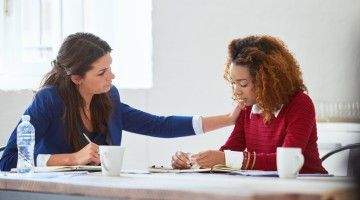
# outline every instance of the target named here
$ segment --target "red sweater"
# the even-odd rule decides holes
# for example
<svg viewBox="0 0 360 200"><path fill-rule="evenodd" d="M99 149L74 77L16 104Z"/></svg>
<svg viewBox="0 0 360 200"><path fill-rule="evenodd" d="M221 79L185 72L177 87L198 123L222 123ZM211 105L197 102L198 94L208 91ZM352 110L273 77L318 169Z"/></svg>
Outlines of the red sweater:
<svg viewBox="0 0 360 200"><path fill-rule="evenodd" d="M276 164L276 147L300 147L304 156L304 164L299 173L328 173L322 166L317 146L317 132L315 116L315 111L313 103L309 96L299 91L288 104L283 106L277 117L272 119L268 124L264 124L262 114L251 114L251 106L246 107L241 113L230 136L224 145L219 149L221 150L244 151L245 149L250 152L256 152L255 164L253 169L274 171L277 169Z"/></svg>

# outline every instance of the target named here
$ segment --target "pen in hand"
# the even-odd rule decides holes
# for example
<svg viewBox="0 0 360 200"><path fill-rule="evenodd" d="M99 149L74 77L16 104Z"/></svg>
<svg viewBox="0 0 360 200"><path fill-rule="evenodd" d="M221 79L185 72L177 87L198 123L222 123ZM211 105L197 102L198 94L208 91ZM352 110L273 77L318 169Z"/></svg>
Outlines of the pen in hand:
<svg viewBox="0 0 360 200"><path fill-rule="evenodd" d="M85 138L89 143L89 144L93 142L89 139L89 138L84 132L83 135ZM99 149L96 149L96 153L99 154ZM90 163L88 163L91 165L94 165Z"/></svg>
<svg viewBox="0 0 360 200"><path fill-rule="evenodd" d="M90 143L92 143L88 136L84 133L83 134L86 140Z"/></svg>

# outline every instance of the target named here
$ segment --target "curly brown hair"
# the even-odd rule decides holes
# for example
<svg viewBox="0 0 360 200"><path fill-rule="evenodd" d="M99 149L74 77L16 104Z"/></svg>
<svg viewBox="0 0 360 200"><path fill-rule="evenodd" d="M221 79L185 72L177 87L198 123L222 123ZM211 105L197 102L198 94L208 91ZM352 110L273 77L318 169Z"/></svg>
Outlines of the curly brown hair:
<svg viewBox="0 0 360 200"><path fill-rule="evenodd" d="M264 119L264 123L268 123L273 117L272 113L280 108L282 104L287 104L295 93L302 91L307 93L307 89L302 78L302 73L299 65L293 56L289 51L283 41L277 38L270 36L248 36L248 37L232 40L228 47L228 55L224 72L224 78L231 83L232 81L230 75L230 65L233 64L234 66L241 65L247 67L254 81L254 86L256 97L256 101L259 108L263 111ZM233 99L236 99L235 91L233 87Z"/></svg>

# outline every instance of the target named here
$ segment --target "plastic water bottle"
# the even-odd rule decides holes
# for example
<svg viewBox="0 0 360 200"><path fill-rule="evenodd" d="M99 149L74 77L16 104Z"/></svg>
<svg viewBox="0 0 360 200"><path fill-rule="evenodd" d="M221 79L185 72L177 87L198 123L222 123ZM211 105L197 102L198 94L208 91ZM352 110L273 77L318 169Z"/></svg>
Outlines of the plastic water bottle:
<svg viewBox="0 0 360 200"><path fill-rule="evenodd" d="M21 119L22 119L22 122L18 125L17 130L17 140L18 154L17 169L18 173L23 174L29 174L33 173L34 161L34 156L35 134L35 130L34 126L30 123L30 116L28 115L23 115Z"/></svg>

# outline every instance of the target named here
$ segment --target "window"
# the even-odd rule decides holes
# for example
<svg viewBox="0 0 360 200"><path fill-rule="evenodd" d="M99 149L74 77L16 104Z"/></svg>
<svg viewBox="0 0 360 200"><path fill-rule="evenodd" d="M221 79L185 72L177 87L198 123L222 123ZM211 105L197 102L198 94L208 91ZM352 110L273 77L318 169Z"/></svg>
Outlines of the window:
<svg viewBox="0 0 360 200"><path fill-rule="evenodd" d="M0 25L4 30L0 35L2 44L0 52L0 89L37 89L44 74L51 69L50 62L55 58L62 41L67 35L81 31L94 33L109 43L113 50L112 54L113 60L112 69L116 75L113 84L121 88L152 88L152 66L151 6L151 0L33 0L3 0L5 5L1 8Z"/></svg>
<svg viewBox="0 0 360 200"><path fill-rule="evenodd" d="M25 63L41 62L45 62L45 63L55 57L56 53L56 46L58 42L60 42L61 37L60 32L60 27L61 17L60 13L61 9L60 5L61 1L45 0L23 0L22 3L21 29L22 53L22 61Z"/></svg>

